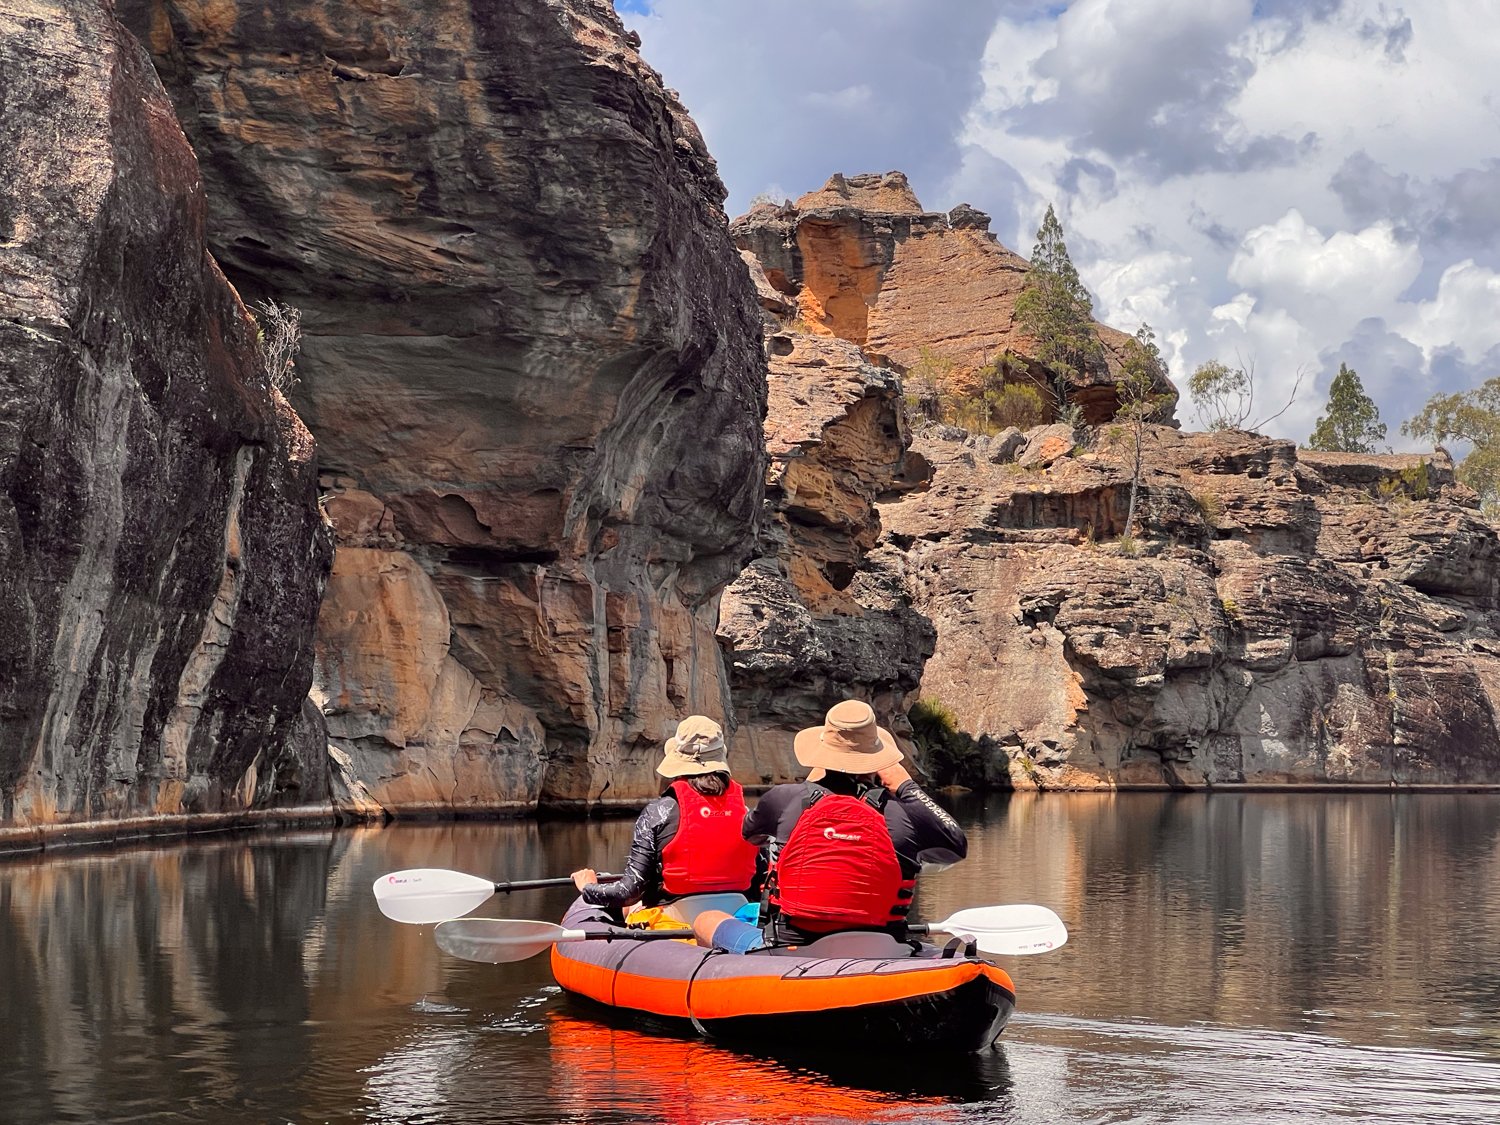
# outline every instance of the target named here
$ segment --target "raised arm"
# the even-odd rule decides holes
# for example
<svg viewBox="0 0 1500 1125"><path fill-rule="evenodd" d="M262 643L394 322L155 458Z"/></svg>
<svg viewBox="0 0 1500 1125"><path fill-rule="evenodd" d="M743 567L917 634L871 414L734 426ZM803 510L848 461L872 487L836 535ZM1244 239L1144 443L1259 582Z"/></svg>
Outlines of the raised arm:
<svg viewBox="0 0 1500 1125"><path fill-rule="evenodd" d="M899 854L908 864L940 868L959 862L967 856L967 837L957 821L915 782L904 768L898 764L880 772L880 778L899 805L905 825L900 831L893 825L893 841Z"/></svg>

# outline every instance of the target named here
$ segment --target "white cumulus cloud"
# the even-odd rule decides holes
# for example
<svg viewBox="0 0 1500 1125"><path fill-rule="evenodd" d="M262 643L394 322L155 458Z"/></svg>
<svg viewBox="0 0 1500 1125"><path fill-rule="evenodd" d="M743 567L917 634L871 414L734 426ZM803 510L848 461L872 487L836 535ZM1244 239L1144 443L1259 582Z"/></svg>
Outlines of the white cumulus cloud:
<svg viewBox="0 0 1500 1125"><path fill-rule="evenodd" d="M1447 269L1443 274L1434 297L1409 308L1403 327L1403 335L1430 353L1448 347L1456 348L1468 361L1477 361L1500 343L1500 274L1468 259Z"/></svg>
<svg viewBox="0 0 1500 1125"><path fill-rule="evenodd" d="M1415 244L1399 242L1389 221L1381 221L1359 231L1340 231L1326 237L1293 207L1275 222L1248 230L1229 265L1227 275L1230 281L1295 314L1299 309L1313 315L1305 317L1340 333L1367 316L1384 314L1417 277L1423 260Z"/></svg>

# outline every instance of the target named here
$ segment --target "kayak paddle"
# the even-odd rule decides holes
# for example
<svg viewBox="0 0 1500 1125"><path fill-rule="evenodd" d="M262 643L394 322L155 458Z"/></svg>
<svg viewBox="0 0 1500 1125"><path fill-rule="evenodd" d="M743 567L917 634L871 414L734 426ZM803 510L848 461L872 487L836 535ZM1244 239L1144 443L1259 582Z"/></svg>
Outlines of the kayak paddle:
<svg viewBox="0 0 1500 1125"><path fill-rule="evenodd" d="M617 940L636 941L693 938L692 929L608 931L594 932L570 929L544 921L482 918L478 919L461 918L444 921L435 930L436 944L445 952L468 961L496 964L520 961L547 950L556 943L590 940Z"/></svg>
<svg viewBox="0 0 1500 1125"><path fill-rule="evenodd" d="M497 893L572 885L571 876L502 882L495 882L460 872L441 869L408 869L380 876L374 883L373 890L380 911L392 920L412 924L431 924L459 917L475 909ZM597 876L601 882L616 880L618 876L603 874Z"/></svg>
<svg viewBox="0 0 1500 1125"><path fill-rule="evenodd" d="M546 950L556 943L590 940L658 940L694 937L691 929L583 931L535 920L457 918L440 923L434 935L441 950L465 960L496 964L523 960ZM1069 936L1061 920L1048 908L1032 905L969 907L940 922L910 925L907 932L917 935L937 932L972 938L980 952L993 955L1039 954L1062 946Z"/></svg>
<svg viewBox="0 0 1500 1125"><path fill-rule="evenodd" d="M1068 938L1067 930L1057 915L1048 908L1036 905L1002 905L966 908L942 921L908 926L908 932L913 934L942 933L972 938L981 953L1005 955L1024 955L1048 952L1065 944Z"/></svg>

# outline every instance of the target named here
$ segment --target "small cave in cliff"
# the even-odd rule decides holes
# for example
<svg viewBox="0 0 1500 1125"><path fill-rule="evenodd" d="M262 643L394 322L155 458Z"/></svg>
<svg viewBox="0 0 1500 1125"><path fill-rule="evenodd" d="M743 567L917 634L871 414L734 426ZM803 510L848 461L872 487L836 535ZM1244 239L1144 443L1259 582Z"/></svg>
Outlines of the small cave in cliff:
<svg viewBox="0 0 1500 1125"><path fill-rule="evenodd" d="M556 562L560 557L558 551L543 549L513 548L500 549L473 546L450 548L446 554L446 562L452 569L481 577L499 577L508 575L513 567L520 565L547 565Z"/></svg>
<svg viewBox="0 0 1500 1125"><path fill-rule="evenodd" d="M856 568L853 563L844 561L831 561L822 566L822 572L832 587L837 590L847 589L854 579Z"/></svg>

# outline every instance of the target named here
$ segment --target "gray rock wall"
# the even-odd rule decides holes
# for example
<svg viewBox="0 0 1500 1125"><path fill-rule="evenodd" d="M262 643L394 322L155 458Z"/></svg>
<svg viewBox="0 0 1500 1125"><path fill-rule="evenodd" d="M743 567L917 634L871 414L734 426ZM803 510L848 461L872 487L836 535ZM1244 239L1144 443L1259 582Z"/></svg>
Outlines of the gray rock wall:
<svg viewBox="0 0 1500 1125"><path fill-rule="evenodd" d="M1039 460L1029 453L1048 442L1048 429L1035 430L1024 445L934 428L913 445L934 467L932 488L881 505L886 535L870 566L902 565L913 604L937 627L936 648L922 675L921 693L951 707L962 729L981 742L990 783L1027 788L1500 785L1500 541L1443 454L1370 456L1313 453L1249 433L1190 434L1149 426L1139 526L1122 540L1129 492L1129 438L1099 431L1089 449L1068 438Z"/></svg>
<svg viewBox="0 0 1500 1125"><path fill-rule="evenodd" d="M312 671L312 625L327 568L330 540L318 514L312 439L284 399L264 380L255 326L206 249L204 193L196 162L145 52L98 0L52 3L0 0L0 579L0 821L19 827L104 818L226 811L326 801L329 784L315 716L302 712Z"/></svg>

